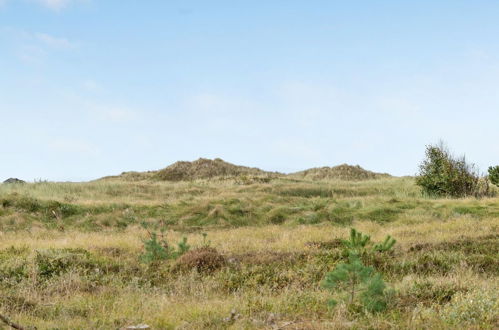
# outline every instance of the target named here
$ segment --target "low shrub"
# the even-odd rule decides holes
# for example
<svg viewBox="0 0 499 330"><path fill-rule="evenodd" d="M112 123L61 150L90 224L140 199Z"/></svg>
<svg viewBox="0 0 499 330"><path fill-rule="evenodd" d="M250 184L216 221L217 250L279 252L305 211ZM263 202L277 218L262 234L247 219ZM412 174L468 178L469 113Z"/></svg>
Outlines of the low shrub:
<svg viewBox="0 0 499 330"><path fill-rule="evenodd" d="M176 262L175 269L179 270L184 271L195 269L199 272L211 272L219 269L225 265L226 261L224 257L214 248L207 246L191 250L182 255Z"/></svg>
<svg viewBox="0 0 499 330"><path fill-rule="evenodd" d="M43 278L50 278L62 274L70 269L81 268L92 268L94 264L88 263L90 255L89 252L83 249L67 249L52 249L36 251L35 263L37 267L37 275Z"/></svg>
<svg viewBox="0 0 499 330"><path fill-rule="evenodd" d="M468 291L464 288L460 287L453 283L434 283L428 280L422 281L415 281L412 287L408 290L408 294L412 299L413 304L416 300L417 301L426 305L437 304L443 305L451 301L452 297L456 294L460 292L464 292Z"/></svg>
<svg viewBox="0 0 499 330"><path fill-rule="evenodd" d="M499 187L499 165L492 167L492 166L488 168L489 179L491 183Z"/></svg>

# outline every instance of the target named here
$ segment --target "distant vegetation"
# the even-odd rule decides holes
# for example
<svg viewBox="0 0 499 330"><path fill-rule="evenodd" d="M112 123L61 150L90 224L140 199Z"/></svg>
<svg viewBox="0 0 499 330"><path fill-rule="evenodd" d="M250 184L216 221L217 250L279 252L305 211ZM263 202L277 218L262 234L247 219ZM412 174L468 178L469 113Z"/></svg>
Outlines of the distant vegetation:
<svg viewBox="0 0 499 330"><path fill-rule="evenodd" d="M121 175L104 177L100 180L150 181L169 181L173 182L198 180L248 178L274 178L283 174L276 172L269 172L254 168L236 165L226 162L221 159L217 158L213 160L204 158L200 158L192 162L186 161L179 161L174 163L163 169L155 171L139 172L123 172Z"/></svg>
<svg viewBox="0 0 499 330"><path fill-rule="evenodd" d="M371 172L357 165L355 166L344 164L333 167L328 167L314 168L294 173L287 174L265 171L257 168L235 165L218 158L213 160L209 159L201 158L192 162L186 161L179 161L163 169L157 171L139 172L125 172L118 176L109 176L101 179L108 180L145 181L169 181L174 182L199 180L230 179L235 180L239 183L248 184L260 182L268 182L273 179L286 177L290 178L310 180L314 181L327 180L343 180L352 181L369 180L390 177L389 174Z"/></svg>

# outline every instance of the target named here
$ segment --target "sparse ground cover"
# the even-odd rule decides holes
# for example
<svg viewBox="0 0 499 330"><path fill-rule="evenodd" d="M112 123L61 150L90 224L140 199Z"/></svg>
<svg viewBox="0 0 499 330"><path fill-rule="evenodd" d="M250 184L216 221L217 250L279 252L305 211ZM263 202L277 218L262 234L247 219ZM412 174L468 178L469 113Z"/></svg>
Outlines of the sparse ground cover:
<svg viewBox="0 0 499 330"><path fill-rule="evenodd" d="M423 197L413 178L383 178L365 181L314 181L281 177L263 181L252 178L186 182L130 181L118 177L87 183L40 183L16 185L0 185L0 310L21 325L35 325L40 329L115 329L144 322L155 329L182 328L270 328L301 329L360 328L498 328L499 322L499 198L432 199ZM392 253L364 257L363 262L383 274L384 280L393 291L386 311L373 314L350 310L341 304L332 309L327 305L332 293L320 285L326 274L344 259L340 240L348 237L351 226L379 241L389 234L398 240ZM188 257L152 263L139 262L147 234L141 226L142 222L166 226L168 241L179 242L184 235L193 249L209 244L224 259L216 267L197 269Z"/></svg>

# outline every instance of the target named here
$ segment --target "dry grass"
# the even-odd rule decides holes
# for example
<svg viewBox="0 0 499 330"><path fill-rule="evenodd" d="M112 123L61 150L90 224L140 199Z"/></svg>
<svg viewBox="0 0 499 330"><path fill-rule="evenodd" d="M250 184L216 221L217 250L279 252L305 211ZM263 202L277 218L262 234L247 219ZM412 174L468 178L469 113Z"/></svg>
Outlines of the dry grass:
<svg viewBox="0 0 499 330"><path fill-rule="evenodd" d="M341 227L324 224L323 225L307 226L303 225L290 227L275 225L270 225L262 227L246 227L226 229L205 230L212 246L225 253L237 253L274 251L275 252L299 252L310 248L308 243L343 239L348 236L350 227ZM499 218L481 220L477 227L477 220L470 218L458 218L444 222L433 221L409 225L402 223L392 223L389 227L368 221L356 222L352 226L362 232L369 233L374 240L382 240L387 234L397 238L399 248L407 249L416 244L433 244L466 238L471 239L484 236L493 233L499 234ZM114 247L136 252L142 248L142 239L147 236L144 229L135 226L122 231L116 231L112 230L95 232L67 231L48 231L44 229L36 229L29 232L22 231L16 232L0 232L0 250L10 247L49 248L79 248L98 249L108 247ZM177 232L172 230L167 235L173 241L178 241L184 236L188 237L188 241L194 245L201 246L204 238L198 233Z"/></svg>
<svg viewBox="0 0 499 330"><path fill-rule="evenodd" d="M423 199L410 178L390 178L358 182L328 181L315 182L280 178L267 183L242 184L233 180L224 180L169 183L157 182L125 182L115 179L86 183L41 183L21 185L0 185L0 310L19 323L36 326L40 329L116 329L124 326L145 323L156 329L261 328L307 329L358 328L394 329L499 328L499 199ZM326 307L330 294L320 287L321 278L342 258L339 240L346 237L351 226L370 235L377 241L389 234L398 240L394 254L370 261L382 272L387 283L396 290L387 312L372 315L353 313L341 305L332 310ZM178 273L175 259L150 266L138 262L147 233L140 225L141 220L153 224L166 223L168 242L177 242L185 235L193 249L206 244L201 233L206 232L210 247L215 248L227 262L214 272L197 271L195 266ZM231 319L231 310L237 310Z"/></svg>

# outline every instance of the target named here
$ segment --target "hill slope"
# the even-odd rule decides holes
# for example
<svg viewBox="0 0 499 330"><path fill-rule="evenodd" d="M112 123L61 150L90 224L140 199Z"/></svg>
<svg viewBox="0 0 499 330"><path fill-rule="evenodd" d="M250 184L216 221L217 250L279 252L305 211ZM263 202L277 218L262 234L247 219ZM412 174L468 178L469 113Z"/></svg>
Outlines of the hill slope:
<svg viewBox="0 0 499 330"><path fill-rule="evenodd" d="M209 179L217 177L234 177L242 175L264 176L273 175L278 175L279 173L264 171L260 169L236 165L226 162L219 158L212 160L211 159L199 158L198 160L190 162L188 161L179 161L159 171L155 175L155 177L160 180L171 181L180 181L200 179Z"/></svg>
<svg viewBox="0 0 499 330"><path fill-rule="evenodd" d="M291 174L289 175L293 177L311 180L332 180L336 179L343 180L363 180L383 178L390 177L390 175L385 173L377 173L370 171L364 169L358 165L354 166L346 164L342 164L334 167L327 167L313 168Z"/></svg>
<svg viewBox="0 0 499 330"><path fill-rule="evenodd" d="M189 181L201 179L226 178L234 178L242 176L259 177L272 177L285 176L281 173L265 171L258 168L236 165L225 161L219 158L213 159L199 158L198 160L192 161L178 161L163 169L155 171L139 172L132 171L123 173L115 176L108 176L101 179L108 180L116 179L129 182L138 181ZM339 180L354 181L384 178L390 177L390 175L385 173L378 173L366 170L358 165L354 166L346 164L342 164L334 167L323 167L313 168L286 175L291 178L317 181L322 180Z"/></svg>

